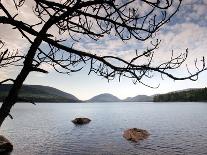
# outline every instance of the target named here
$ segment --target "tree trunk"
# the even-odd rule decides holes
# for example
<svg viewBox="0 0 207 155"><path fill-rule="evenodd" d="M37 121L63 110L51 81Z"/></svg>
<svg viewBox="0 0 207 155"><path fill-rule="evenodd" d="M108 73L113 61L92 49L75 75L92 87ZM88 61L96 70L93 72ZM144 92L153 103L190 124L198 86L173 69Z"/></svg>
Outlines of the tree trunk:
<svg viewBox="0 0 207 155"><path fill-rule="evenodd" d="M28 71L23 67L22 71L20 73L17 77L15 81L10 90L8 95L3 102L3 103L0 109L0 127L7 116L10 115L10 111L12 107L16 102L18 97L19 90L20 90L24 81L28 75L29 73L29 71Z"/></svg>
<svg viewBox="0 0 207 155"><path fill-rule="evenodd" d="M42 36L44 36L49 28L55 23L53 23L54 18L52 16L44 25L32 43L28 52L25 59L23 67L20 73L17 77L11 89L10 90L8 95L4 101L0 109L0 128L7 116L10 115L10 111L13 105L17 102L19 90L20 90L22 86L24 81L29 74L32 70L33 66L33 60L35 56L36 52L42 41Z"/></svg>
<svg viewBox="0 0 207 155"><path fill-rule="evenodd" d="M11 88L8 94L8 95L3 102L3 103L0 109L0 128L3 123L3 122L8 115L10 115L10 111L13 105L17 102L19 90L20 90L26 78L32 70L33 65L32 65L35 54L38 48L42 41L42 40L38 38L40 37L36 37L36 38L30 48L24 62L24 65L21 71L14 82L14 83Z"/></svg>

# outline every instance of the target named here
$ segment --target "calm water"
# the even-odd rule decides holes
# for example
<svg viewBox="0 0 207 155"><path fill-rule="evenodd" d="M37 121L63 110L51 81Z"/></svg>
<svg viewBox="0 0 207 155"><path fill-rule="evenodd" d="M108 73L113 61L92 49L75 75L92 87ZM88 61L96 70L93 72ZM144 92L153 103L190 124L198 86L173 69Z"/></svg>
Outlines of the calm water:
<svg viewBox="0 0 207 155"><path fill-rule="evenodd" d="M14 120L7 119L0 132L12 141L14 145L14 149L11 155L76 155L104 154L105 155L131 155L139 154L154 155L175 155L179 154L202 155L207 155L207 103L93 103L67 104L63 103L51 104L42 103L35 106L31 104L19 103L14 108L12 112ZM133 128L134 127L145 129L151 133L150 137L146 140L136 143L126 141L122 136L124 129ZM71 121L73 118L82 116L87 117L93 120L89 124L82 126L75 126Z"/></svg>

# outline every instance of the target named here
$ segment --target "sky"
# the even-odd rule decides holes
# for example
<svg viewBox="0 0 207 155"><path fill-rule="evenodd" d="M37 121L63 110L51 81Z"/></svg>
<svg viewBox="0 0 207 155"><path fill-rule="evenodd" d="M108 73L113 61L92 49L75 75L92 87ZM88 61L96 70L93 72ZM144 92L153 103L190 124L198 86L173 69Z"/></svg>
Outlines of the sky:
<svg viewBox="0 0 207 155"><path fill-rule="evenodd" d="M81 71L67 75L57 73L51 68L44 66L49 72L49 74L35 73L31 73L26 80L25 84L41 85L50 86L72 94L80 99L85 100L102 93L110 93L122 99L139 95L150 95L169 92L172 91L190 88L202 88L207 86L206 76L207 78L207 71L200 74L198 81L192 81L188 80L182 81L175 81L166 77L163 80L157 73L153 78L145 80L147 83L153 86L160 84L158 88L154 89L145 86L139 83L135 85L130 79L122 78L121 81L115 79L109 82L105 79L92 73L88 76L89 67L87 66ZM207 10L207 0L184 0L179 11L168 24L164 25L158 33L156 37L162 40L158 53L157 61L166 60L170 55L172 50L176 52L184 52L188 47L189 53L186 63L188 66L193 67L196 57L199 61L203 56L207 59ZM89 40L82 40L84 41L75 45L78 48L86 50L93 50L100 51L107 54L111 53L117 55L123 54L127 57L137 49L140 50L147 46L148 42L140 42L134 39L127 42L123 42L117 39L111 39L106 38L96 42ZM9 44L10 49L19 49L23 51L27 51L28 47L24 40L15 38L20 34L9 27L5 27L5 25L0 25L0 38ZM30 23L35 22L34 15L30 12L32 4L31 0L28 0L19 12L19 16L24 20ZM0 80L9 77L18 75L20 68L11 68L0 68ZM179 71L174 72L176 75L181 76L188 74L185 67ZM11 6L12 0L5 1L9 7ZM11 12L16 9L10 7Z"/></svg>

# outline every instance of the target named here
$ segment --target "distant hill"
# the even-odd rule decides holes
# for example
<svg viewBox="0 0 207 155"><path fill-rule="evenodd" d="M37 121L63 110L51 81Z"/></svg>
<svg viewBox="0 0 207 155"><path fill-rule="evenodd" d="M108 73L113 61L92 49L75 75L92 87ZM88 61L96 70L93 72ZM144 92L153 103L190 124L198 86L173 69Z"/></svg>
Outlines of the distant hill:
<svg viewBox="0 0 207 155"><path fill-rule="evenodd" d="M157 94L152 96L142 95L138 95L134 97L129 97L123 100L121 100L117 97L111 94L106 93L95 96L92 98L84 102L153 102L151 101L158 102L192 102L207 101L207 88L191 88L193 89L188 89L180 90L163 94ZM36 85L23 85L22 89L20 91L19 97L19 101L24 101L29 100L27 101L42 102L82 102L77 98L73 95L59 90L58 89L46 86ZM4 85L0 85L0 102L2 102L5 97L8 93L9 89L11 88L11 84L2 84Z"/></svg>
<svg viewBox="0 0 207 155"><path fill-rule="evenodd" d="M30 100L36 102L80 102L80 100L74 96L65 92L59 90L51 87L38 85L23 85L23 87L21 88L19 96L20 100L20 101L25 100ZM4 85L0 85L0 101L2 102L5 97L8 93L8 92L11 87L11 85L9 84L2 84Z"/></svg>
<svg viewBox="0 0 207 155"><path fill-rule="evenodd" d="M198 101L196 102L203 101L207 101L207 88L200 88L196 89L194 88L192 89L188 89L176 91L164 94L155 95L153 100L155 101L153 102L180 102L178 101L183 102L189 102L194 101L194 102Z"/></svg>
<svg viewBox="0 0 207 155"><path fill-rule="evenodd" d="M152 102L153 101L153 97L152 96L142 95L138 95L134 97L129 97L123 100L123 101L128 102Z"/></svg>
<svg viewBox="0 0 207 155"><path fill-rule="evenodd" d="M120 102L121 100L115 96L111 94L105 93L103 94L102 94L95 96L92 98L86 101L87 102Z"/></svg>

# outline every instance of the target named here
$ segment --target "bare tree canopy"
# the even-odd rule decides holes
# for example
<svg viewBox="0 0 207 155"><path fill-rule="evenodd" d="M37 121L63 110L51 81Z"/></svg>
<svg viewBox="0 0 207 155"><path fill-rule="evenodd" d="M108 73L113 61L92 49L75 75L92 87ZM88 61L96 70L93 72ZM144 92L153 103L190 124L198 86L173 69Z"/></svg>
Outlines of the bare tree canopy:
<svg viewBox="0 0 207 155"><path fill-rule="evenodd" d="M69 74L70 73L80 71L86 64L90 64L90 68L89 73L93 72L110 80L114 79L116 76L120 77L127 77L133 80L134 84L138 82L147 85L141 80L144 78L152 78L154 72L159 73L175 80L186 80L184 79L196 80L200 72L206 70L205 59L202 57L202 65L198 67L196 60L195 64L196 70L193 74L188 70L189 75L182 77L178 77L170 72L180 67L185 61L188 54L188 50L178 55L173 54L168 61L154 64L152 63L155 50L159 48L160 40L155 39L151 42L151 46L142 52L135 51L134 57L129 60L113 55L105 55L99 51L95 53L76 48L73 43L79 42L81 37L88 37L93 40L98 40L106 36L114 36L124 41L135 39L138 41L144 41L154 37L156 33L164 24L168 23L178 10L181 4L182 0L97 0L64 0L58 1L50 0L31 0L31 3L34 3L33 12L40 21L30 24L18 19L18 14L11 14L9 10L4 4L4 0L0 0L0 23L6 26L10 26L21 34L23 38L26 38L30 46L24 56L17 57L17 55L11 56L7 55L8 64L12 64L23 58L22 69L17 77L14 81L14 85L11 89L0 110L0 125L8 114L9 115L11 107L15 104L17 100L18 92L29 73L33 71L47 73L47 71L41 68L41 64L46 63L52 66L57 72ZM16 10L20 9L24 6L25 0L13 0ZM4 66L4 61L5 54L1 53L0 58L1 66ZM40 45L47 46L47 50ZM143 5L148 9L142 9ZM8 57L16 57L16 59L12 59ZM54 31L57 33L52 33Z"/></svg>

